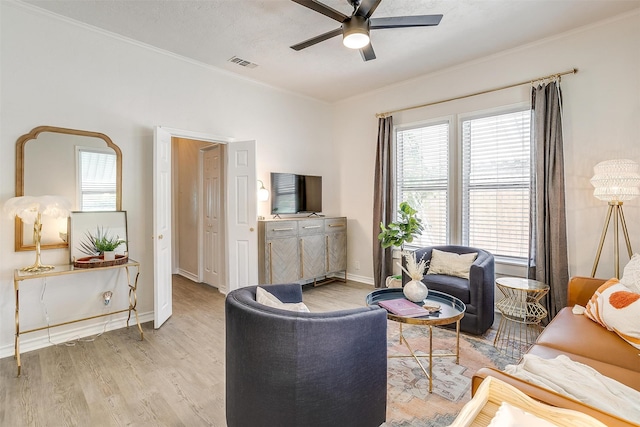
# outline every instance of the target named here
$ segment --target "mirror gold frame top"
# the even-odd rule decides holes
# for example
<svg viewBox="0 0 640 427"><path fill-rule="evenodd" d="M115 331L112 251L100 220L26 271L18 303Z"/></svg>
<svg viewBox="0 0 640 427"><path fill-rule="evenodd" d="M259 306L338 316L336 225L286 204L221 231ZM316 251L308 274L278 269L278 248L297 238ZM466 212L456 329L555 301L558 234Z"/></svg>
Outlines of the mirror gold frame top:
<svg viewBox="0 0 640 427"><path fill-rule="evenodd" d="M120 148L106 135L102 133L89 131L65 128L49 126L40 126L34 128L30 132L19 137L16 144L16 184L15 193L16 197L24 196L25 188L25 149L28 142L37 139L39 135L46 132L79 136L94 138L98 138L104 141L107 147L113 149L116 155L116 210L121 210L122 176L122 154ZM24 227L21 218L15 217L15 251L28 251L35 250L35 244L26 244L23 233ZM67 248L69 243L61 242L60 243L42 244L41 249Z"/></svg>

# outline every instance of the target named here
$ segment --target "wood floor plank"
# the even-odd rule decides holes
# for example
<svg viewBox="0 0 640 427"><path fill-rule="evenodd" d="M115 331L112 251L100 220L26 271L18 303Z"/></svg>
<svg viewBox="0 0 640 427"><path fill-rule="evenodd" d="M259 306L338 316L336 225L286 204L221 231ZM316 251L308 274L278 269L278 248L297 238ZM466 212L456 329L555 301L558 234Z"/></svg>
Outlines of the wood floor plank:
<svg viewBox="0 0 640 427"><path fill-rule="evenodd" d="M137 327L124 328L104 333L91 342L80 341L73 346L58 345L22 354L22 377L16 378L15 360L11 357L0 359L0 426L225 426L225 345L224 296L214 288L174 275L173 298L173 316L157 331L150 322L143 325L145 339L140 342ZM328 311L363 306L365 295L373 290L371 286L352 282L338 282L316 287L304 287L304 301L314 311Z"/></svg>

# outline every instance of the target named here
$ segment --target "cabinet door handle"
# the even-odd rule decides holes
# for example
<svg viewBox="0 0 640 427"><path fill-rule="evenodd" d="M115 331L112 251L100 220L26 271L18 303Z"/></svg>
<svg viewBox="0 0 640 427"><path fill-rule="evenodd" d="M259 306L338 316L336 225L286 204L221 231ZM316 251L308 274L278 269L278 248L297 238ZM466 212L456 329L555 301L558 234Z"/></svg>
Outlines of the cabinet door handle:
<svg viewBox="0 0 640 427"><path fill-rule="evenodd" d="M301 280L304 276L304 240L302 239L300 239L300 251L301 249L300 258L300 278Z"/></svg>
<svg viewBox="0 0 640 427"><path fill-rule="evenodd" d="M290 231L294 229L291 227L288 228L275 228L272 230L276 232L283 231Z"/></svg>
<svg viewBox="0 0 640 427"><path fill-rule="evenodd" d="M303 226L303 229L312 229L321 228L321 226L319 225L315 225L317 226Z"/></svg>
<svg viewBox="0 0 640 427"><path fill-rule="evenodd" d="M325 245L326 263L326 267L325 269L328 273L329 271L330 266L329 251L329 237L327 234L325 237Z"/></svg>
<svg viewBox="0 0 640 427"><path fill-rule="evenodd" d="M269 269L269 284L273 284L273 280L272 273L273 268L272 249L272 242L269 242L268 244L269 258L269 265L268 263Z"/></svg>
<svg viewBox="0 0 640 427"><path fill-rule="evenodd" d="M329 227L343 227L346 225L342 224L329 224Z"/></svg>

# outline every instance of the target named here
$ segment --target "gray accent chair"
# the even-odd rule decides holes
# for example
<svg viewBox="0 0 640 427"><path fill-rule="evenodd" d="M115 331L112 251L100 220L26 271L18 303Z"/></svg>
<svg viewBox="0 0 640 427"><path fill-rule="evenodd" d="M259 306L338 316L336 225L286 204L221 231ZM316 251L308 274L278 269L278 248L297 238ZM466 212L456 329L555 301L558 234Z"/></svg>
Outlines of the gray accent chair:
<svg viewBox="0 0 640 427"><path fill-rule="evenodd" d="M387 318L385 309L368 307L321 313L301 313L272 308L256 302L256 285L231 291L227 296L225 304L226 324L226 414L228 427L260 427L328 426L373 427L384 423L386 418L387 375ZM299 284L261 285L285 303L302 302L302 289Z"/></svg>
<svg viewBox="0 0 640 427"><path fill-rule="evenodd" d="M495 267L494 257L490 252L477 248L462 246L446 245L420 248L415 251L417 261L422 259L431 260L432 249L459 254L478 252L478 256L470 268L469 279L451 276L435 274L425 274L422 281L429 289L446 293L460 299L466 306L466 312L460 323L460 327L463 332L478 335L482 334L491 327L494 321ZM403 285L411 279L403 272ZM403 256L403 266L407 264ZM455 327L455 323L447 326Z"/></svg>

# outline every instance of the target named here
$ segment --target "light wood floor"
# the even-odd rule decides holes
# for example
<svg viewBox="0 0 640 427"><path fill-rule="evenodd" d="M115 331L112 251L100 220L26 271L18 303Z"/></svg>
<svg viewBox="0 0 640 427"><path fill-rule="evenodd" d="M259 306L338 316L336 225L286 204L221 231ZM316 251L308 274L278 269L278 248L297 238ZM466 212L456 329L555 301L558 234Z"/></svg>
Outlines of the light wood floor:
<svg viewBox="0 0 640 427"><path fill-rule="evenodd" d="M0 426L208 426L225 426L224 395L224 296L214 288L191 282L179 276L174 276L173 316L158 330L154 330L151 322L143 325L145 340L140 342L137 328L121 329L105 333L91 342L80 342L73 346L58 345L22 354L22 376L17 379L14 357L0 358ZM371 286L353 282L337 283L305 288L304 301L312 311L327 311L362 306L366 295L373 290Z"/></svg>

